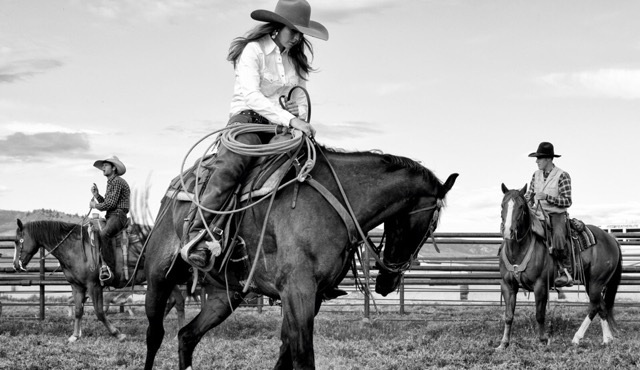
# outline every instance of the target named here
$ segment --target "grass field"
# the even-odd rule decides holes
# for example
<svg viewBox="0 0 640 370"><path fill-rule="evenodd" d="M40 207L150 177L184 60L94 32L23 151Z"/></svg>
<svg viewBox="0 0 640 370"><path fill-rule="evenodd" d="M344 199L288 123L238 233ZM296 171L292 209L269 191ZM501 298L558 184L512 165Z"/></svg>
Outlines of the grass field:
<svg viewBox="0 0 640 370"><path fill-rule="evenodd" d="M503 326L501 307L431 307L417 308L405 316L392 313L372 314L370 322L362 321L362 312L320 313L316 320L315 333L316 364L318 369L579 369L619 369L636 368L640 362L640 307L622 307L616 312L620 328L612 345L603 347L599 319L595 319L580 346L571 346L571 339L585 316L585 309L556 304L550 307L547 323L552 342L550 346L542 346L536 341L534 307L518 307L511 347L505 351L494 351L501 338ZM129 337L122 343L107 335L106 329L96 319L91 309L86 312L81 341L71 344L66 342L73 326L63 307L48 308L45 321L12 317L6 307L0 322L0 369L139 369L144 365L146 320L141 308L137 308L137 317L130 319L124 314L110 314L110 319ZM219 327L211 330L197 347L194 359L194 369L269 369L275 365L279 348L280 312L278 307L268 307L261 315L252 309L241 309ZM172 313L166 320L167 335L156 360L156 369L176 369L177 363L176 317ZM20 313L21 317L35 317L38 311ZM194 307L187 312L188 320L198 312Z"/></svg>

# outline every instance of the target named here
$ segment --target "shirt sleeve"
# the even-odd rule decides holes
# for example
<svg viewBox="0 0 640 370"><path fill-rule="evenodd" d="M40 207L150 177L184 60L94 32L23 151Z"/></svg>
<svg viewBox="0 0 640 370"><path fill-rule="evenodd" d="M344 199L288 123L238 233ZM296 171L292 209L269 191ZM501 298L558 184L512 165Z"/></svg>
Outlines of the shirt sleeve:
<svg viewBox="0 0 640 370"><path fill-rule="evenodd" d="M558 187L559 193L557 197L551 196L547 196L547 202L555 205L559 207L567 208L572 205L572 198L571 191L572 193L571 180L570 176L567 172L563 172L560 176L558 183Z"/></svg>
<svg viewBox="0 0 640 370"><path fill-rule="evenodd" d="M261 63L260 63L262 51L257 43L248 43L245 47L239 59L235 69L236 77L240 86L240 93L244 96L247 107L274 123L288 126L291 119L295 117L294 115L271 102L260 90L260 79ZM273 73L277 76L277 70Z"/></svg>
<svg viewBox="0 0 640 370"><path fill-rule="evenodd" d="M113 210L117 208L118 201L120 197L123 190L123 184L118 181L113 181L107 185L107 188L104 197L98 197L103 199L97 199L99 202L95 208L101 211L109 211Z"/></svg>
<svg viewBox="0 0 640 370"><path fill-rule="evenodd" d="M308 117L308 102L305 95L302 91L297 89L295 93L296 95L296 102L298 106L299 114L298 118L306 121ZM300 77L298 85L301 87L306 89L306 81Z"/></svg>
<svg viewBox="0 0 640 370"><path fill-rule="evenodd" d="M534 206L534 202L533 198L534 194L535 172L531 180L527 191L524 196L528 203L531 207Z"/></svg>

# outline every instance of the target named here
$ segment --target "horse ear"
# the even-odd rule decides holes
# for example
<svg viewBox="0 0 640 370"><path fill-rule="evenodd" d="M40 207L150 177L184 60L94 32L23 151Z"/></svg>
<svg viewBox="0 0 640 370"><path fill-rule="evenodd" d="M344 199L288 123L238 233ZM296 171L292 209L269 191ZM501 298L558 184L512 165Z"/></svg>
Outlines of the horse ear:
<svg viewBox="0 0 640 370"><path fill-rule="evenodd" d="M525 184L523 188L520 191L520 193L523 197L526 194L527 190L527 184Z"/></svg>
<svg viewBox="0 0 640 370"><path fill-rule="evenodd" d="M23 230L23 226L22 222L18 217L17 221L17 225L19 230L21 231Z"/></svg>
<svg viewBox="0 0 640 370"><path fill-rule="evenodd" d="M505 185L503 182L501 185L501 187L503 194L506 194L509 190Z"/></svg>

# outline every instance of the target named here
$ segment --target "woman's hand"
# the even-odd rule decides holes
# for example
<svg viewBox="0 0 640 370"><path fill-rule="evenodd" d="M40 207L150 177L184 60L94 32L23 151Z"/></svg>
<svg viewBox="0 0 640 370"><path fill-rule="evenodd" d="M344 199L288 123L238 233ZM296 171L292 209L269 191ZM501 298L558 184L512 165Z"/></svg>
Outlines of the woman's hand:
<svg viewBox="0 0 640 370"><path fill-rule="evenodd" d="M291 128L294 128L299 130L305 133L307 136L312 137L315 135L315 130L311 124L298 118L292 118L289 124Z"/></svg>
<svg viewBox="0 0 640 370"><path fill-rule="evenodd" d="M291 113L292 114L297 117L299 116L299 109L297 104L294 100L290 100L286 102L284 109Z"/></svg>

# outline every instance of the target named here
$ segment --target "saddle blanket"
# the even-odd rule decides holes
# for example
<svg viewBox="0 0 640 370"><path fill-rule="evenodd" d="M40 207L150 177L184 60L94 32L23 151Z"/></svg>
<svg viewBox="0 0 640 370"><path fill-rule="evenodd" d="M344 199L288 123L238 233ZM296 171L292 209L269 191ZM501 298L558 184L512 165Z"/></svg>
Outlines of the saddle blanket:
<svg viewBox="0 0 640 370"><path fill-rule="evenodd" d="M596 244L597 240L591 230L580 220L574 218L570 219L571 231L571 237L574 243L579 249L581 252Z"/></svg>

